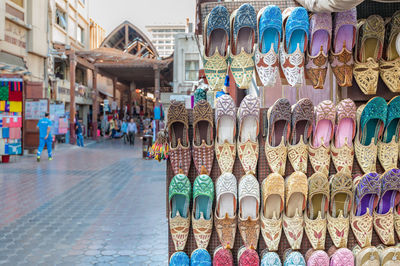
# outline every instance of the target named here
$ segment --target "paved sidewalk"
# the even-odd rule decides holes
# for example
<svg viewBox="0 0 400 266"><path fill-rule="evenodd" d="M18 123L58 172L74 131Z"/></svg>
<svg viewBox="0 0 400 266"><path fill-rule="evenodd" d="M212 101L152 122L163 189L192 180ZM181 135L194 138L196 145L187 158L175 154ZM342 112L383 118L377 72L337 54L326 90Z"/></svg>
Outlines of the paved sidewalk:
<svg viewBox="0 0 400 266"><path fill-rule="evenodd" d="M64 147L56 151L53 161L48 161L46 152L43 153L41 162L37 163L34 156L24 156L18 163L0 164L0 264L7 265L167 265L168 258L167 225L165 198L165 163L141 159L141 142L137 137L135 147L124 145L122 140L108 140L83 147Z"/></svg>

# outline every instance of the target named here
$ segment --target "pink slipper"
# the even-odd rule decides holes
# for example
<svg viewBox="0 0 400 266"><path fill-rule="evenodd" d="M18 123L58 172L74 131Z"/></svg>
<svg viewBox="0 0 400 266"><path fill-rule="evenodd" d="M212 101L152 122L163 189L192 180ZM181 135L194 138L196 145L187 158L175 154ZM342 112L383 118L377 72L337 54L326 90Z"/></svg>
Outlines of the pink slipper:
<svg viewBox="0 0 400 266"><path fill-rule="evenodd" d="M349 249L345 248L339 248L331 257L330 266L354 266L354 258L353 254Z"/></svg>
<svg viewBox="0 0 400 266"><path fill-rule="evenodd" d="M329 266L329 259L328 255L325 251L319 250L315 251L314 251L307 261L307 266Z"/></svg>
<svg viewBox="0 0 400 266"><path fill-rule="evenodd" d="M238 251L238 265L241 266L259 266L259 257L257 251L253 249L249 249L244 246L242 246Z"/></svg>

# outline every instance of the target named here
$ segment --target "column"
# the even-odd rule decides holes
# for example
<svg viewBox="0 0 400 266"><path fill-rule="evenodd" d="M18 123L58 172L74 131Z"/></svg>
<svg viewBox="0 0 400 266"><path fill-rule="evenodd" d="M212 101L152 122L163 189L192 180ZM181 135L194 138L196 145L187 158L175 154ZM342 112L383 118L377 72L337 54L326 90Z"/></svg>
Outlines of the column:
<svg viewBox="0 0 400 266"><path fill-rule="evenodd" d="M69 56L70 70L70 144L75 144L76 140L75 131L75 82L76 62L76 57L75 53L71 53Z"/></svg>
<svg viewBox="0 0 400 266"><path fill-rule="evenodd" d="M117 82L117 78L113 78L113 101L117 100L116 99L116 92Z"/></svg>
<svg viewBox="0 0 400 266"><path fill-rule="evenodd" d="M157 104L160 100L160 70L158 65L155 65L153 68L155 72L154 71L155 81L155 88L154 95L155 93L156 102Z"/></svg>
<svg viewBox="0 0 400 266"><path fill-rule="evenodd" d="M97 100L98 99L97 80L97 71L95 68L92 72L92 128L93 132L92 133L93 139L98 139L97 132L98 123L97 122L98 117L99 107Z"/></svg>

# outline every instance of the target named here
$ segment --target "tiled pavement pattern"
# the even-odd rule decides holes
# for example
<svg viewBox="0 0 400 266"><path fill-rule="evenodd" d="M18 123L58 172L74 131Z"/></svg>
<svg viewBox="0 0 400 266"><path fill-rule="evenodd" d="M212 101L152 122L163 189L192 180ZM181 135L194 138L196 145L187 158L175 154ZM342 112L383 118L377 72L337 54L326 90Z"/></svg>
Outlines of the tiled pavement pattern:
<svg viewBox="0 0 400 266"><path fill-rule="evenodd" d="M168 257L167 220L165 214L165 164L141 159L141 144L137 137L135 147L125 145L119 140L101 142L84 148L72 147L56 151L53 161L47 161L46 152L42 156L42 162L37 163L34 156L24 156L19 163L0 164L0 264L5 265L167 265Z"/></svg>

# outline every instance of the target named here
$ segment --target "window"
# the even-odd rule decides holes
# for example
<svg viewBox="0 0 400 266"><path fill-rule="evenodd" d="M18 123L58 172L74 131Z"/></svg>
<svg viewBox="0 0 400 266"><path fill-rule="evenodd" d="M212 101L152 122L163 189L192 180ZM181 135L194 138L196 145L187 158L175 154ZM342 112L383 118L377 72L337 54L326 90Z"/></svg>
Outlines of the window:
<svg viewBox="0 0 400 266"><path fill-rule="evenodd" d="M168 40L164 43L170 44L172 42Z"/></svg>
<svg viewBox="0 0 400 266"><path fill-rule="evenodd" d="M86 70L84 70L80 68L77 67L76 70L76 83L87 86Z"/></svg>
<svg viewBox="0 0 400 266"><path fill-rule="evenodd" d="M185 80L190 81L196 81L198 80L199 62L194 60L189 60L185 61Z"/></svg>
<svg viewBox="0 0 400 266"><path fill-rule="evenodd" d="M24 0L12 0L10 1L21 7L24 7Z"/></svg>
<svg viewBox="0 0 400 266"><path fill-rule="evenodd" d="M62 80L66 79L66 66L65 61L57 59L55 59L54 66L54 73L56 77Z"/></svg>
<svg viewBox="0 0 400 266"><path fill-rule="evenodd" d="M67 26L66 17L65 11L64 13L61 9L57 8L56 13L56 21L57 25L58 25L65 30L66 30Z"/></svg>
<svg viewBox="0 0 400 266"><path fill-rule="evenodd" d="M77 31L77 38L78 42L82 43L83 45L84 41L84 29L80 26L78 24Z"/></svg>

